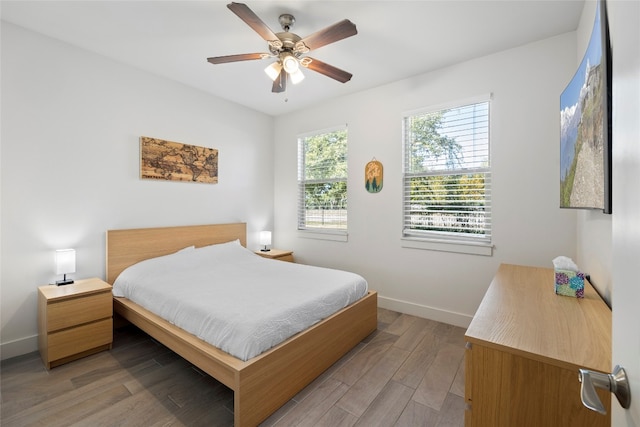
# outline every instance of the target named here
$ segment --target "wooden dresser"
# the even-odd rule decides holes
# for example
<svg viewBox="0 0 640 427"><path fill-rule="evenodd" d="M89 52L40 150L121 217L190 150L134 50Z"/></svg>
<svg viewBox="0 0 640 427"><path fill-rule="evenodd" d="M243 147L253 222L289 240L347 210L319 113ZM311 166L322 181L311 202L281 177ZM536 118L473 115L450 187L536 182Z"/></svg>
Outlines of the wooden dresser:
<svg viewBox="0 0 640 427"><path fill-rule="evenodd" d="M578 369L584 368L605 373L611 373L611 311L590 284L585 281L584 299L556 295L554 291L554 270L550 269L503 264L499 268L466 333L467 348L465 358L465 396L467 407L465 414L465 427L497 427L610 426L611 393L598 390L600 398L607 410L606 417L584 407L581 402Z"/></svg>

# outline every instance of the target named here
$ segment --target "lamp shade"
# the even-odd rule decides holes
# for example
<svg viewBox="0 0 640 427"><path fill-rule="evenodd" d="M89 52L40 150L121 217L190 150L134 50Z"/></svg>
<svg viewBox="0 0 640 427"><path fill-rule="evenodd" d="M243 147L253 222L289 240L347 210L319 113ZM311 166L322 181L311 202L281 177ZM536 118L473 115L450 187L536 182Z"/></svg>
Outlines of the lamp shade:
<svg viewBox="0 0 640 427"><path fill-rule="evenodd" d="M59 275L64 274L75 273L76 269L76 251L73 249L61 249L56 251L56 274Z"/></svg>
<svg viewBox="0 0 640 427"><path fill-rule="evenodd" d="M295 72L289 73L289 75L293 84L297 84L303 80L305 76L304 75L300 69L297 69Z"/></svg>
<svg viewBox="0 0 640 427"><path fill-rule="evenodd" d="M261 231L259 237L259 241L260 245L269 245L271 244L271 240L272 234L271 236L271 231Z"/></svg>
<svg viewBox="0 0 640 427"><path fill-rule="evenodd" d="M298 71L299 67L299 63L297 59L293 56L291 55L286 55L282 60L282 66L286 72L290 74L295 72Z"/></svg>
<svg viewBox="0 0 640 427"><path fill-rule="evenodd" d="M278 62L274 62L265 68L265 72L269 77L272 81L275 81L278 77L282 69L282 65Z"/></svg>

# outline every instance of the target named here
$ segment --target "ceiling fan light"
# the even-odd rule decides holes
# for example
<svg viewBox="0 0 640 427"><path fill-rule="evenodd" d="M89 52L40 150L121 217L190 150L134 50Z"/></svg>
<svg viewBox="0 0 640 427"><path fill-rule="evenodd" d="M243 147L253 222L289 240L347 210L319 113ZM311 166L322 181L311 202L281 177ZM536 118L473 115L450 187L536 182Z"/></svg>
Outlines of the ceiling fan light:
<svg viewBox="0 0 640 427"><path fill-rule="evenodd" d="M296 84L302 81L305 77L301 70L299 69L296 70L296 71L289 74L292 84Z"/></svg>
<svg viewBox="0 0 640 427"><path fill-rule="evenodd" d="M264 71L269 77L273 81L275 81L278 77L282 69L282 65L278 62L275 62L266 67Z"/></svg>
<svg viewBox="0 0 640 427"><path fill-rule="evenodd" d="M282 65L285 70L288 74L290 74L294 73L299 70L299 62L294 56L288 55L282 59Z"/></svg>

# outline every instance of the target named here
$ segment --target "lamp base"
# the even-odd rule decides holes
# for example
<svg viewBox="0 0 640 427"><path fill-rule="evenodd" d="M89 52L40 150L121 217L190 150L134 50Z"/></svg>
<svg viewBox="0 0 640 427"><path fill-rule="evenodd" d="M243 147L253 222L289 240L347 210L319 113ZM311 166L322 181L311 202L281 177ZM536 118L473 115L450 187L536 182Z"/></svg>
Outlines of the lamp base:
<svg viewBox="0 0 640 427"><path fill-rule="evenodd" d="M74 282L74 280L68 279L70 280L66 280L56 281L55 283L57 286L73 284Z"/></svg>
<svg viewBox="0 0 640 427"><path fill-rule="evenodd" d="M267 249L265 246L265 248L260 250L263 252L269 252L270 250L271 249Z"/></svg>

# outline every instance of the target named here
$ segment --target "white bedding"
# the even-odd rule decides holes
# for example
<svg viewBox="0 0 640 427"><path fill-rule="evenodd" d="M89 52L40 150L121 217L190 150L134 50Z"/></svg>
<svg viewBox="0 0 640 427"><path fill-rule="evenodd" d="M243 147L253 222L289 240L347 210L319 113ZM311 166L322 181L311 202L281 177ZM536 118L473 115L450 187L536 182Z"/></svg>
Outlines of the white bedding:
<svg viewBox="0 0 640 427"><path fill-rule="evenodd" d="M113 296L125 297L205 341L242 360L254 357L363 297L367 292L367 281L362 277L353 273L262 258L240 245L238 241L199 248L186 248L174 254L142 261L124 270L114 282Z"/></svg>

